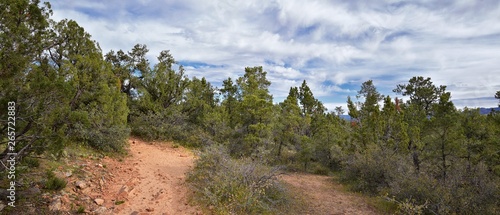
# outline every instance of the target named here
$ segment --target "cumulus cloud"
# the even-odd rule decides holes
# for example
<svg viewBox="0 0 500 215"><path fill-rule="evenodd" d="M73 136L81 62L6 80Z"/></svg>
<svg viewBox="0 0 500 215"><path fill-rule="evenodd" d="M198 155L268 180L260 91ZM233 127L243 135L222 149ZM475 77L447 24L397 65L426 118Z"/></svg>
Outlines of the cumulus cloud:
<svg viewBox="0 0 500 215"><path fill-rule="evenodd" d="M297 0L247 1L239 0L207 1L149 0L71 1L56 0L51 2L54 10L54 19L59 20L65 18L74 19L89 32L105 52L118 49L128 50L138 43L147 44L150 51L148 57L153 63L159 51L168 49L179 62L183 63L190 76L204 76L216 85L228 77L234 78L243 74L245 66L263 66L273 84L270 89L277 101L285 98L291 86L299 86L305 79L316 96L328 104L330 110L345 103L346 97L355 95L362 82L372 79L382 94L394 96L391 90L398 84L403 83L415 75L430 77L437 85L447 85L457 106L496 106L496 101L492 98L495 91L500 90L500 67L498 67L500 48L500 3L495 0L473 1L401 1L393 0L355 1Z"/></svg>

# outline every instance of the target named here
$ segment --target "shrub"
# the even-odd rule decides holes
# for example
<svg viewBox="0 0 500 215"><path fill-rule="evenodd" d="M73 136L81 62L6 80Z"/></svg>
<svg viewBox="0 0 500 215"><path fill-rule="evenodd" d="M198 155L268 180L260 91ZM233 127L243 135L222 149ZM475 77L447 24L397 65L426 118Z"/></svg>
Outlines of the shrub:
<svg viewBox="0 0 500 215"><path fill-rule="evenodd" d="M498 178L482 163L474 164L455 158L450 160L449 173L445 179L441 178L431 160L422 162L420 172L416 172L410 155L391 155L379 147L371 146L365 151L355 153L345 160L343 172L341 179L351 184L353 189L375 195L386 194L392 196L390 200L398 205L398 213L405 214L498 214L500 194Z"/></svg>
<svg viewBox="0 0 500 215"><path fill-rule="evenodd" d="M81 213L85 213L85 207L81 206L78 207L80 208L78 208L76 213L81 214Z"/></svg>
<svg viewBox="0 0 500 215"><path fill-rule="evenodd" d="M341 178L344 182L350 183L355 191L360 191L372 194L378 194L380 190L387 188L392 176L394 175L394 171L399 168L395 164L399 164L400 162L397 156L390 156L379 148L375 147L367 149L363 154L357 152L345 161L344 173Z"/></svg>
<svg viewBox="0 0 500 215"><path fill-rule="evenodd" d="M202 202L208 205L214 206L215 213L222 214L275 214L281 212L278 208L282 207L287 204L288 200L284 187L277 181L276 177L280 168L272 168L255 161L249 159L237 160L230 158L227 149L219 145L213 145L208 147L200 154L200 158L196 162L195 167L188 176L188 180Z"/></svg>
<svg viewBox="0 0 500 215"><path fill-rule="evenodd" d="M326 167L319 163L316 162L311 164L312 168L311 166L311 171L313 174L322 175L328 175L330 172L330 170Z"/></svg>
<svg viewBox="0 0 500 215"><path fill-rule="evenodd" d="M437 179L428 173L421 171L418 175L411 171L400 171L392 179L389 185L389 192L396 199L400 201L400 207L401 211L409 211L413 209L429 214L493 214L497 213L500 196L498 185L492 173L488 172L486 167L480 163L477 165L472 165L469 171L467 165L459 160L455 160L453 165L449 171L454 173L449 175L446 180Z"/></svg>
<svg viewBox="0 0 500 215"><path fill-rule="evenodd" d="M122 126L103 127L86 128L81 125L77 124L74 130L72 135L75 136L76 141L80 141L86 143L93 148L98 150L105 151L121 152L123 149L126 143L130 133L130 129Z"/></svg>
<svg viewBox="0 0 500 215"><path fill-rule="evenodd" d="M172 112L164 111L160 113L143 113L131 115L130 119L130 123L132 135L140 137L146 140L174 140L178 141L183 142L192 134L187 131L187 117L183 114L179 112Z"/></svg>
<svg viewBox="0 0 500 215"><path fill-rule="evenodd" d="M394 198L388 198L386 195L386 199L391 202L395 203L397 206L397 211L396 209L397 214L419 215L423 214L425 209L429 206L427 201L422 205L416 204L416 201L413 199L406 199L402 201L399 201Z"/></svg>
<svg viewBox="0 0 500 215"><path fill-rule="evenodd" d="M29 157L26 157L22 159L22 162L28 166L29 168L33 168L41 166L40 165L40 163L38 159Z"/></svg>
<svg viewBox="0 0 500 215"><path fill-rule="evenodd" d="M67 184L67 181L63 179L57 177L52 171L53 170L48 170L46 173L47 177L47 181L45 183L45 189L52 190L61 190L65 188Z"/></svg>

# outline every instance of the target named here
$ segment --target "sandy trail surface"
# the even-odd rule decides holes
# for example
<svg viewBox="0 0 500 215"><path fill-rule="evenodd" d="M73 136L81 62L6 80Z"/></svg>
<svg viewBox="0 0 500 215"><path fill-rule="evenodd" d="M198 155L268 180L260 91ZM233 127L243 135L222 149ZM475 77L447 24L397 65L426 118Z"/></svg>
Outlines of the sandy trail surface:
<svg viewBox="0 0 500 215"><path fill-rule="evenodd" d="M188 200L190 193L185 181L186 173L192 168L194 160L194 155L189 151L181 147L175 147L170 143L157 143L145 142L139 139L132 138L129 140L130 146L130 156L121 161L109 159L106 164L111 172L112 176L111 180L103 191L104 206L112 209L111 214L135 214L139 215L154 214L168 215L187 214L199 214L197 207L190 205Z"/></svg>
<svg viewBox="0 0 500 215"><path fill-rule="evenodd" d="M360 197L348 192L342 191L341 185L334 183L332 178L328 176L324 176L298 173L288 173L280 176L282 180L291 185L291 188L295 193L299 193L307 206L306 211L301 211L296 214L324 215L372 215L379 214Z"/></svg>

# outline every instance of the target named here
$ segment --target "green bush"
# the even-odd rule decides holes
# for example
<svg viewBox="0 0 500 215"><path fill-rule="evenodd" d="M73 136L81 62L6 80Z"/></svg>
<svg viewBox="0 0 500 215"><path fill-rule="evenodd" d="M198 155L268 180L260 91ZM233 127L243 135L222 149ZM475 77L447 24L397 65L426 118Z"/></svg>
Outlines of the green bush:
<svg viewBox="0 0 500 215"><path fill-rule="evenodd" d="M82 125L77 124L72 134L76 141L83 142L87 144L91 147L98 150L105 151L121 152L126 144L128 138L130 133L130 129L122 126L104 127L86 128Z"/></svg>
<svg viewBox="0 0 500 215"><path fill-rule="evenodd" d="M67 181L63 179L57 177L52 170L47 170L46 174L47 176L47 180L45 183L45 184L44 188L50 190L61 190L65 188L67 184Z"/></svg>
<svg viewBox="0 0 500 215"><path fill-rule="evenodd" d="M397 157L392 157L377 147L367 149L364 153L356 153L349 157L345 163L344 169L344 173L341 177L342 181L350 183L355 191L360 191L375 195L380 191L387 188L393 174L393 172L397 167L399 160Z"/></svg>
<svg viewBox="0 0 500 215"><path fill-rule="evenodd" d="M330 170L326 167L323 165L319 163L315 163L317 162L311 164L312 168L311 166L311 171L313 174L322 175L328 175L330 172Z"/></svg>
<svg viewBox="0 0 500 215"><path fill-rule="evenodd" d="M130 120L130 124L132 135L140 137L146 140L174 140L178 141L183 142L192 134L187 131L187 118L185 115L178 112L170 112L164 111L160 113L143 113L131 115Z"/></svg>
<svg viewBox="0 0 500 215"><path fill-rule="evenodd" d="M393 179L390 184L390 193L397 199L402 200L411 199L414 205L426 205L426 209L422 210L426 213L445 214L498 214L500 194L498 184L495 180L493 173L489 172L485 166L480 163L477 165L472 165L468 171L467 166L464 162L456 160L450 169L453 173L445 181L436 179L423 171L417 175L412 172L402 173Z"/></svg>
<svg viewBox="0 0 500 215"><path fill-rule="evenodd" d="M447 168L448 175L444 180L431 159L421 163L420 171L416 173L411 156L393 155L377 147L369 147L366 151L355 153L345 161L341 179L350 184L353 189L374 195L391 195L391 201L396 203L400 214L498 214L500 199L499 179L482 163L475 164L466 162L460 159L449 159L451 165Z"/></svg>
<svg viewBox="0 0 500 215"><path fill-rule="evenodd" d="M289 202L284 188L276 179L279 169L266 166L258 162L249 159L237 160L230 158L227 149L222 146L216 145L209 146L200 154L200 158L196 162L195 167L188 176L188 180L202 202L208 205L214 206L215 213L220 214L276 214L284 211L279 210Z"/></svg>
<svg viewBox="0 0 500 215"><path fill-rule="evenodd" d="M38 159L29 157L26 157L22 159L22 162L28 166L30 168L35 168L40 166L40 163Z"/></svg>

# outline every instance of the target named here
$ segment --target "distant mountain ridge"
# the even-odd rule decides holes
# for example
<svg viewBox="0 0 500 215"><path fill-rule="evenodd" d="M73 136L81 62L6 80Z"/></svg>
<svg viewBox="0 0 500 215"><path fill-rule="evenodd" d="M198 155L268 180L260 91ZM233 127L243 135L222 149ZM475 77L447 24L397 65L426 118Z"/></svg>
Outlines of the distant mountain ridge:
<svg viewBox="0 0 500 215"><path fill-rule="evenodd" d="M492 111L490 110L494 110L496 112L500 112L500 107L495 107L497 108L479 108L480 114L483 115L489 114Z"/></svg>
<svg viewBox="0 0 500 215"><path fill-rule="evenodd" d="M480 108L479 109L481 115L486 115L490 113L492 109L493 110L496 112L500 112L500 107L497 107L485 108L482 107ZM348 115L340 115L340 118L347 120L349 120L352 118Z"/></svg>

